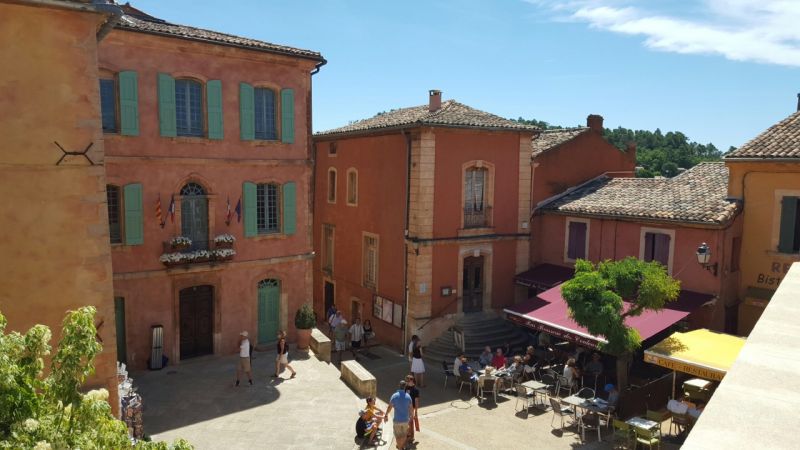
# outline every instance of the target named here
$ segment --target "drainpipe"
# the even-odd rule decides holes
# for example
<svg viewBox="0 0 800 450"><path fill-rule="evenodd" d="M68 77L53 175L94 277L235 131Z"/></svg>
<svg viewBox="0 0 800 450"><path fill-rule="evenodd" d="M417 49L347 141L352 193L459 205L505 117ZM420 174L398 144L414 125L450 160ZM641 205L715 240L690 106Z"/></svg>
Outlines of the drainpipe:
<svg viewBox="0 0 800 450"><path fill-rule="evenodd" d="M109 14L108 20L101 26L96 35L96 38L99 43L114 27L120 20L124 14L122 10L118 5L101 0L93 0L92 5L97 11Z"/></svg>
<svg viewBox="0 0 800 450"><path fill-rule="evenodd" d="M406 203L404 213L404 249L403 253L404 263L403 283L404 289L404 302L405 322L403 328L403 339L401 345L401 354L405 354L407 348L406 344L408 336L409 323L408 322L409 312L408 308L409 304L410 290L408 284L408 250L407 245L409 234L410 198L410 184L412 153L412 138L410 133L405 130L400 130L406 140L407 161L405 186L406 194Z"/></svg>

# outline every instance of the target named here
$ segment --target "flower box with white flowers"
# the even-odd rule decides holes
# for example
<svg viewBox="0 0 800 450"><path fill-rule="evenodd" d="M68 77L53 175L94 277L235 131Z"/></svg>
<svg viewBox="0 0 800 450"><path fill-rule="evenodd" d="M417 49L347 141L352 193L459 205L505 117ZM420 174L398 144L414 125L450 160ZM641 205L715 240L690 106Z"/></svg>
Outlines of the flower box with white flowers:
<svg viewBox="0 0 800 450"><path fill-rule="evenodd" d="M221 234L214 238L215 249L232 249L236 240L234 236L230 234Z"/></svg>
<svg viewBox="0 0 800 450"><path fill-rule="evenodd" d="M169 242L170 246L173 250L178 251L185 250L191 247L193 241L189 238L184 236L177 236L172 238Z"/></svg>
<svg viewBox="0 0 800 450"><path fill-rule="evenodd" d="M236 253L234 249L228 248L218 248L212 251L214 260L222 262L224 261L228 261L232 260Z"/></svg>

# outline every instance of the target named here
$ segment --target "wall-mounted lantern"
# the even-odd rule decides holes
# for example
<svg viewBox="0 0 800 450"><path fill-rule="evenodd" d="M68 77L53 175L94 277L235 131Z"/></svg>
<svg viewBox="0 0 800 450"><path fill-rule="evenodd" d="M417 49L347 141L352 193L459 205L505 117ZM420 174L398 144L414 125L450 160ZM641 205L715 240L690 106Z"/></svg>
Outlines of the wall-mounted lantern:
<svg viewBox="0 0 800 450"><path fill-rule="evenodd" d="M702 267L711 272L715 277L717 274L718 263L710 264L712 253L710 248L704 241L698 248L696 253L698 262Z"/></svg>

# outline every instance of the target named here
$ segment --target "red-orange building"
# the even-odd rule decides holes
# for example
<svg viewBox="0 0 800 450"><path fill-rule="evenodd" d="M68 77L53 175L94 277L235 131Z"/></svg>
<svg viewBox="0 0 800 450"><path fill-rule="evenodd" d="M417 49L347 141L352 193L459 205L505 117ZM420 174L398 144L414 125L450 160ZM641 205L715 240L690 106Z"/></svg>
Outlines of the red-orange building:
<svg viewBox="0 0 800 450"><path fill-rule="evenodd" d="M259 344L272 343L279 328L294 336L293 316L300 305L311 300L311 176L310 144L311 114L311 76L325 61L319 53L165 22L125 5L125 15L99 47L100 84L106 159L107 191L119 357L138 369L144 367L151 354L151 326L163 325L163 352L173 362L204 354L233 353L239 332L247 329ZM180 236L192 238L191 248L182 250L170 244L171 239ZM225 248L227 235L235 237L234 254Z"/></svg>

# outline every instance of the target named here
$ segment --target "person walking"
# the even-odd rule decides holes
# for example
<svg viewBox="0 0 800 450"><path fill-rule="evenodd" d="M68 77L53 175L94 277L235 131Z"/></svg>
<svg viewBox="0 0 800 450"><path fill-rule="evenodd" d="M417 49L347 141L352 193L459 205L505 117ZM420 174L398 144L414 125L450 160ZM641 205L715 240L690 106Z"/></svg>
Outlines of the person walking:
<svg viewBox="0 0 800 450"><path fill-rule="evenodd" d="M296 372L291 366L288 361L288 345L286 341L286 334L284 330L279 333L279 338L276 347L277 351L276 372L274 377L277 378L284 369L287 368L291 371L291 378L295 378Z"/></svg>
<svg viewBox="0 0 800 450"><path fill-rule="evenodd" d="M242 331L239 336L238 342L239 352L239 361L237 365L235 386L238 387L240 383L241 372L246 373L248 377L250 386L253 384L251 367L250 354L251 346L247 331Z"/></svg>
<svg viewBox="0 0 800 450"><path fill-rule="evenodd" d="M413 407L411 398L409 394L405 392L406 386L406 382L402 379L399 384L398 389L391 397L389 403L386 413L387 419L392 411L394 411L393 424L393 432L397 449L404 450L408 433L409 425L413 412Z"/></svg>
<svg viewBox="0 0 800 450"><path fill-rule="evenodd" d="M408 374L406 377L406 388L405 390L411 398L412 402L412 415L409 422L408 443L410 444L414 442L415 436L415 431L419 431L419 425L418 414L420 391L416 388L414 374Z"/></svg>
<svg viewBox="0 0 800 450"><path fill-rule="evenodd" d="M334 334L335 351L338 351L339 361L341 364L342 358L342 354L346 349L347 336L348 334L347 322L345 319L341 319L337 324L334 329L333 336Z"/></svg>
<svg viewBox="0 0 800 450"><path fill-rule="evenodd" d="M364 329L361 323L360 318L355 318L353 325L349 329L350 338L351 342L351 351L355 360L357 360L357 356L356 351L361 348L362 339L364 335Z"/></svg>
<svg viewBox="0 0 800 450"><path fill-rule="evenodd" d="M414 335L412 338L411 355L412 358L411 363L411 371L414 375L417 385L423 389L425 386L424 381L425 365L423 359L421 341L418 336Z"/></svg>

